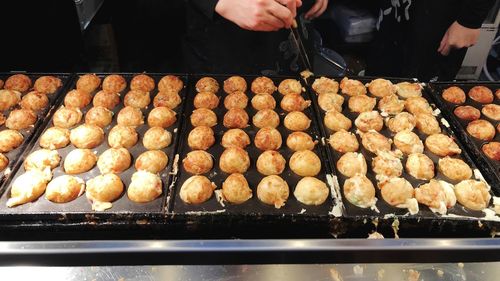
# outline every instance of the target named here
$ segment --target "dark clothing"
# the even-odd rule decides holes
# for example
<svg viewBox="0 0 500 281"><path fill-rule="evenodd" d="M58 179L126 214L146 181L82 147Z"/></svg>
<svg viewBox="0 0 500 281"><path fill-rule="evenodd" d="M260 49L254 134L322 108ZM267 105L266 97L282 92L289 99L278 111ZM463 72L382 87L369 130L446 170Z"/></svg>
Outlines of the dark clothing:
<svg viewBox="0 0 500 281"><path fill-rule="evenodd" d="M400 7L391 6L393 1L383 1L380 12L383 19L379 24L379 31L373 43L371 55L368 61L366 75L377 76L410 77L418 78L422 81L428 81L436 76L440 80L453 80L459 70L467 49L451 50L449 56L443 56L437 52L441 41L449 26L455 21L469 28L476 28L480 27L494 1L488 0L464 0L460 1L454 0L419 0L415 1L399 0Z"/></svg>

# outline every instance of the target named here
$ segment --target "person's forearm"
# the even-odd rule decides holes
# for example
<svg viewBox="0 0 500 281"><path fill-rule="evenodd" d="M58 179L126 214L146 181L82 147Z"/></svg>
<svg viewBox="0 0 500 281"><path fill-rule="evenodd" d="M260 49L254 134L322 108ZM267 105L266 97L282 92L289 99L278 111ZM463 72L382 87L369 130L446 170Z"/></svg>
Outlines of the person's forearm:
<svg viewBox="0 0 500 281"><path fill-rule="evenodd" d="M493 6L495 2L494 0L463 0L461 10L457 18L457 22L461 25L465 27L473 29L480 28L488 13Z"/></svg>

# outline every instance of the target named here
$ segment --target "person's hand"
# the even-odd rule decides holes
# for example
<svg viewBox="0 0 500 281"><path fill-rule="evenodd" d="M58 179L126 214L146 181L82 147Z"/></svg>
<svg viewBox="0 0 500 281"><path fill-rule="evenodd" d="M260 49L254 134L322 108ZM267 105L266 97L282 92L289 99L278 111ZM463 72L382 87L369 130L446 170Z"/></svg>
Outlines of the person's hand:
<svg viewBox="0 0 500 281"><path fill-rule="evenodd" d="M326 9L328 5L328 0L316 0L315 4L312 7L305 15L305 19L313 19L319 17Z"/></svg>
<svg viewBox="0 0 500 281"><path fill-rule="evenodd" d="M474 45L477 41L480 33L480 29L473 29L465 27L460 25L456 20L448 29L442 39L439 47L437 51L443 55L443 56L447 56L452 48L455 49L460 49L466 47L470 47Z"/></svg>
<svg viewBox="0 0 500 281"><path fill-rule="evenodd" d="M302 5L302 0L219 0L215 8L216 12L223 17L233 22L242 28L255 31L275 31L284 28L290 28L296 15L296 9Z"/></svg>

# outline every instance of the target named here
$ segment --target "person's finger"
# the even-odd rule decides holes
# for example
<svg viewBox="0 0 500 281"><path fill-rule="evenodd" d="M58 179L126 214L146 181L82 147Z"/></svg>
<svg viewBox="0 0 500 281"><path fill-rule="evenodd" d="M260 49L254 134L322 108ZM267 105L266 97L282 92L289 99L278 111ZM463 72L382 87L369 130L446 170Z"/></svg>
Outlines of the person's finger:
<svg viewBox="0 0 500 281"><path fill-rule="evenodd" d="M284 23L285 27L288 28L292 25L294 18L291 11L286 7L274 1L270 3L268 12L269 12Z"/></svg>
<svg viewBox="0 0 500 281"><path fill-rule="evenodd" d="M293 18L297 17L296 16L297 5L296 0L275 0L285 6L291 11Z"/></svg>
<svg viewBox="0 0 500 281"><path fill-rule="evenodd" d="M321 0L316 0L315 4L313 5L309 11L305 14L305 18L307 19L311 19L312 15L321 9Z"/></svg>
<svg viewBox="0 0 500 281"><path fill-rule="evenodd" d="M447 56L449 54L451 47L449 44L445 43L445 44L442 49L440 53L444 56Z"/></svg>
<svg viewBox="0 0 500 281"><path fill-rule="evenodd" d="M277 28L274 26L265 22L261 22L263 23L258 24L254 31L261 31L270 32L277 31L281 28Z"/></svg>
<svg viewBox="0 0 500 281"><path fill-rule="evenodd" d="M296 6L297 8L302 6L302 1L300 0L296 0Z"/></svg>
<svg viewBox="0 0 500 281"><path fill-rule="evenodd" d="M322 15L326 9L328 5L328 1L326 0L318 0L322 2L320 9L315 13L312 16L312 18L316 18Z"/></svg>
<svg viewBox="0 0 500 281"><path fill-rule="evenodd" d="M440 54L446 44L448 37L448 32L446 32L441 41L437 51L438 51Z"/></svg>
<svg viewBox="0 0 500 281"><path fill-rule="evenodd" d="M285 27L285 23L280 19L275 16L271 13L265 13L264 17L263 15L262 23L266 24L265 25L271 26L275 29L273 30L278 30Z"/></svg>

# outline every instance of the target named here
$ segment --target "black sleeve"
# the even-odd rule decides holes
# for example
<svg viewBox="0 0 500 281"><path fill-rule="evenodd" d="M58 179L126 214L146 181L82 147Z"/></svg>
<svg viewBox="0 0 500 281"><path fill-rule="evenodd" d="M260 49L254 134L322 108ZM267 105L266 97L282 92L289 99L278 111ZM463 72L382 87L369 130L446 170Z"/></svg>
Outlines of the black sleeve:
<svg viewBox="0 0 500 281"><path fill-rule="evenodd" d="M195 8L209 19L213 19L215 12L215 7L218 2L218 0L188 0L188 4L189 4Z"/></svg>
<svg viewBox="0 0 500 281"><path fill-rule="evenodd" d="M456 21L463 26L470 28L480 28L482 24L489 12L492 8L495 1L491 0L464 0L458 16Z"/></svg>

